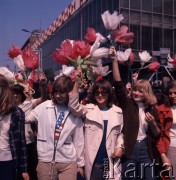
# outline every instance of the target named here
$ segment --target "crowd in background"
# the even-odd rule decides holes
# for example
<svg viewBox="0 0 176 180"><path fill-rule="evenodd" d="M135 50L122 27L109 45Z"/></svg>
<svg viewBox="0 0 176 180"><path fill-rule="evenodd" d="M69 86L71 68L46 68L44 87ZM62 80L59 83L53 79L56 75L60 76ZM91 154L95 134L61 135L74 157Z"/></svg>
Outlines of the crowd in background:
<svg viewBox="0 0 176 180"><path fill-rule="evenodd" d="M115 179L145 179L149 180L157 178L160 179L170 179L176 175L176 158L175 154L176 146L176 81L173 80L168 82L162 92L162 99L157 96L148 80L138 79L137 74L133 74L133 82L129 84L124 83L121 76L115 50L112 46L109 50L109 57L112 62L112 72L113 80L109 81L106 77L100 78L81 92L78 80L72 81L70 77L64 76L60 76L52 82L48 81L43 73L39 75L39 81L32 88L18 84L14 85L7 80L5 76L0 75L0 179L5 180L26 179L37 180L68 180L84 179L88 180ZM80 77L82 73L79 68L76 73L76 77Z"/></svg>

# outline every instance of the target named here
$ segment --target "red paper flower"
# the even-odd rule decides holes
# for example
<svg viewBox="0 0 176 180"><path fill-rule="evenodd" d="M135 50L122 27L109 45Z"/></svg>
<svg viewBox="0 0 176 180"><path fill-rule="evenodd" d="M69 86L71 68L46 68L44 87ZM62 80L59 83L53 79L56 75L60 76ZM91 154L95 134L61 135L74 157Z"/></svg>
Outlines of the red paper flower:
<svg viewBox="0 0 176 180"><path fill-rule="evenodd" d="M30 74L28 78L29 78L29 80L31 80L32 82L37 82L38 81L38 75L36 71L32 71ZM30 78L29 77L30 77Z"/></svg>
<svg viewBox="0 0 176 180"><path fill-rule="evenodd" d="M56 48L56 50L52 53L51 57L57 62L61 64L68 65L69 63L68 57L70 57L71 56L73 52L72 45L69 40L64 40L66 41L63 41L60 48Z"/></svg>
<svg viewBox="0 0 176 180"><path fill-rule="evenodd" d="M134 61L135 56L133 52L131 52L129 57L130 61L130 65L132 65Z"/></svg>
<svg viewBox="0 0 176 180"><path fill-rule="evenodd" d="M112 39L116 42L118 42L124 44L129 44L133 42L134 33L133 32L129 32L128 34L127 30L128 32L128 27L124 25L125 26L122 26L118 29L114 30L112 33Z"/></svg>
<svg viewBox="0 0 176 180"><path fill-rule="evenodd" d="M33 52L31 48L27 49L26 51L24 51L22 56L23 58L24 63L26 67L32 70L34 70L39 67L39 56Z"/></svg>
<svg viewBox="0 0 176 180"><path fill-rule="evenodd" d="M83 41L77 41L65 40L61 45L61 47L56 49L55 52L52 53L52 58L58 62L58 63L66 65L69 65L70 62L69 59L70 58L75 61L77 60L80 55L81 58L85 58L90 52L90 45L86 43Z"/></svg>
<svg viewBox="0 0 176 180"><path fill-rule="evenodd" d="M73 55L77 60L78 56L81 56L81 59L85 58L86 56L90 54L90 48L91 46L87 43L86 43L83 41L73 41ZM72 59L74 59L73 57Z"/></svg>
<svg viewBox="0 0 176 180"><path fill-rule="evenodd" d="M95 81L96 82L103 79L103 77L102 76L98 76Z"/></svg>
<svg viewBox="0 0 176 180"><path fill-rule="evenodd" d="M171 64L172 64L176 65L176 59L172 60L174 61L167 61Z"/></svg>
<svg viewBox="0 0 176 180"><path fill-rule="evenodd" d="M168 58L168 62L171 64L172 64L176 65L176 53L174 56L174 59L170 60Z"/></svg>
<svg viewBox="0 0 176 180"><path fill-rule="evenodd" d="M96 33L95 29L88 27L87 30L87 34L85 36L86 41L89 43L94 43L96 39Z"/></svg>
<svg viewBox="0 0 176 180"><path fill-rule="evenodd" d="M153 71L157 71L160 67L160 63L156 61L153 62L148 65L148 70Z"/></svg>
<svg viewBox="0 0 176 180"><path fill-rule="evenodd" d="M8 56L13 59L14 58L21 54L23 54L23 51L17 46L15 45L12 47L13 48L8 51Z"/></svg>

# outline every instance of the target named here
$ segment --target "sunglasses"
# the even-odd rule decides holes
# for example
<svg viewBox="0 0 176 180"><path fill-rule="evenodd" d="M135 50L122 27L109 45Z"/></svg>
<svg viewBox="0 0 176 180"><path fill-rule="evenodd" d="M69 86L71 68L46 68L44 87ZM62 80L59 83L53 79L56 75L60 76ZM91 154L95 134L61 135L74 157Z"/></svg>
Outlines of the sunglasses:
<svg viewBox="0 0 176 180"><path fill-rule="evenodd" d="M95 94L95 96L99 96L101 94L103 96L107 96L108 92L106 91L96 91Z"/></svg>

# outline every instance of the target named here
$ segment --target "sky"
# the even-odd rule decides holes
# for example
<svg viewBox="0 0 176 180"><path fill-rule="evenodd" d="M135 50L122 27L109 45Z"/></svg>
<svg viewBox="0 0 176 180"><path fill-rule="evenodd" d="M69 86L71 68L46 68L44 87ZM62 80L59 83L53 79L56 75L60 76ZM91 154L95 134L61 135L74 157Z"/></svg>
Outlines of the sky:
<svg viewBox="0 0 176 180"><path fill-rule="evenodd" d="M12 45L16 45L20 47L24 44L31 34L23 31L22 30L22 29L26 29L30 31L37 29L45 30L68 6L73 0L0 0L0 66L4 66L8 64L9 64L10 68L13 68L14 64L12 60L8 58L8 50L11 49Z"/></svg>

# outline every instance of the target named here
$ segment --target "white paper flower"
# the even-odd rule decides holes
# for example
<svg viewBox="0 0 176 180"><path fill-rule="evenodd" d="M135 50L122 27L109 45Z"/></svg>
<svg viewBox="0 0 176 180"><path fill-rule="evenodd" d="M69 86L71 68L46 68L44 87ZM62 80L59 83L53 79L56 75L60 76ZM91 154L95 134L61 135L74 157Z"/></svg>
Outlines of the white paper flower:
<svg viewBox="0 0 176 180"><path fill-rule="evenodd" d="M107 48L101 47L103 48L98 48L92 52L91 53L92 59L95 61L99 59L100 59L104 58L102 57L107 58L109 54L109 49Z"/></svg>
<svg viewBox="0 0 176 180"><path fill-rule="evenodd" d="M75 70L76 69L72 66L70 66L62 65L62 73L67 76L70 76Z"/></svg>
<svg viewBox="0 0 176 180"><path fill-rule="evenodd" d="M117 51L118 60L122 62L123 62L128 60L130 55L132 51L131 48L126 49L123 53L123 51Z"/></svg>
<svg viewBox="0 0 176 180"><path fill-rule="evenodd" d="M152 58L148 52L146 51L142 51L144 52L139 52L139 56L142 62L146 63L147 62Z"/></svg>
<svg viewBox="0 0 176 180"><path fill-rule="evenodd" d="M109 71L109 66L108 65L103 67L102 62L102 61L100 58L97 62L97 66L99 67L93 67L93 73L96 73L94 74L102 76L106 76L112 71Z"/></svg>
<svg viewBox="0 0 176 180"><path fill-rule="evenodd" d="M107 30L115 30L119 24L120 22L124 17L123 17L121 13L119 16L117 10L116 12L115 10L113 14L108 13L110 12L109 11L105 11L101 16L105 27Z"/></svg>
<svg viewBox="0 0 176 180"><path fill-rule="evenodd" d="M0 74L6 77L6 79L10 82L14 82L15 78L15 76L8 68L4 67L0 67Z"/></svg>
<svg viewBox="0 0 176 180"><path fill-rule="evenodd" d="M95 42L105 43L107 40L106 38L99 33L96 33L96 41Z"/></svg>
<svg viewBox="0 0 176 180"><path fill-rule="evenodd" d="M94 53L96 49L97 50L99 48L100 44L100 42L96 41L98 42L96 42L91 46L90 51L91 56L93 53L93 51Z"/></svg>
<svg viewBox="0 0 176 180"><path fill-rule="evenodd" d="M75 70L76 69L72 66L70 66L62 65L62 69L60 69L58 74L56 75L54 79L56 80L58 78L64 75L67 76L69 76L70 77Z"/></svg>
<svg viewBox="0 0 176 180"><path fill-rule="evenodd" d="M24 72L26 69L26 67L25 67L23 59L21 54L19 55L18 56L14 58L14 62L18 67L20 71Z"/></svg>
<svg viewBox="0 0 176 180"><path fill-rule="evenodd" d="M171 58L170 54L169 53L167 57L168 61L173 61L175 60Z"/></svg>
<svg viewBox="0 0 176 180"><path fill-rule="evenodd" d="M170 54L169 53L167 57L168 61L167 64L168 68L172 68L170 69L174 68L175 69L176 68L176 64L169 63L174 61L175 60L171 58Z"/></svg>

